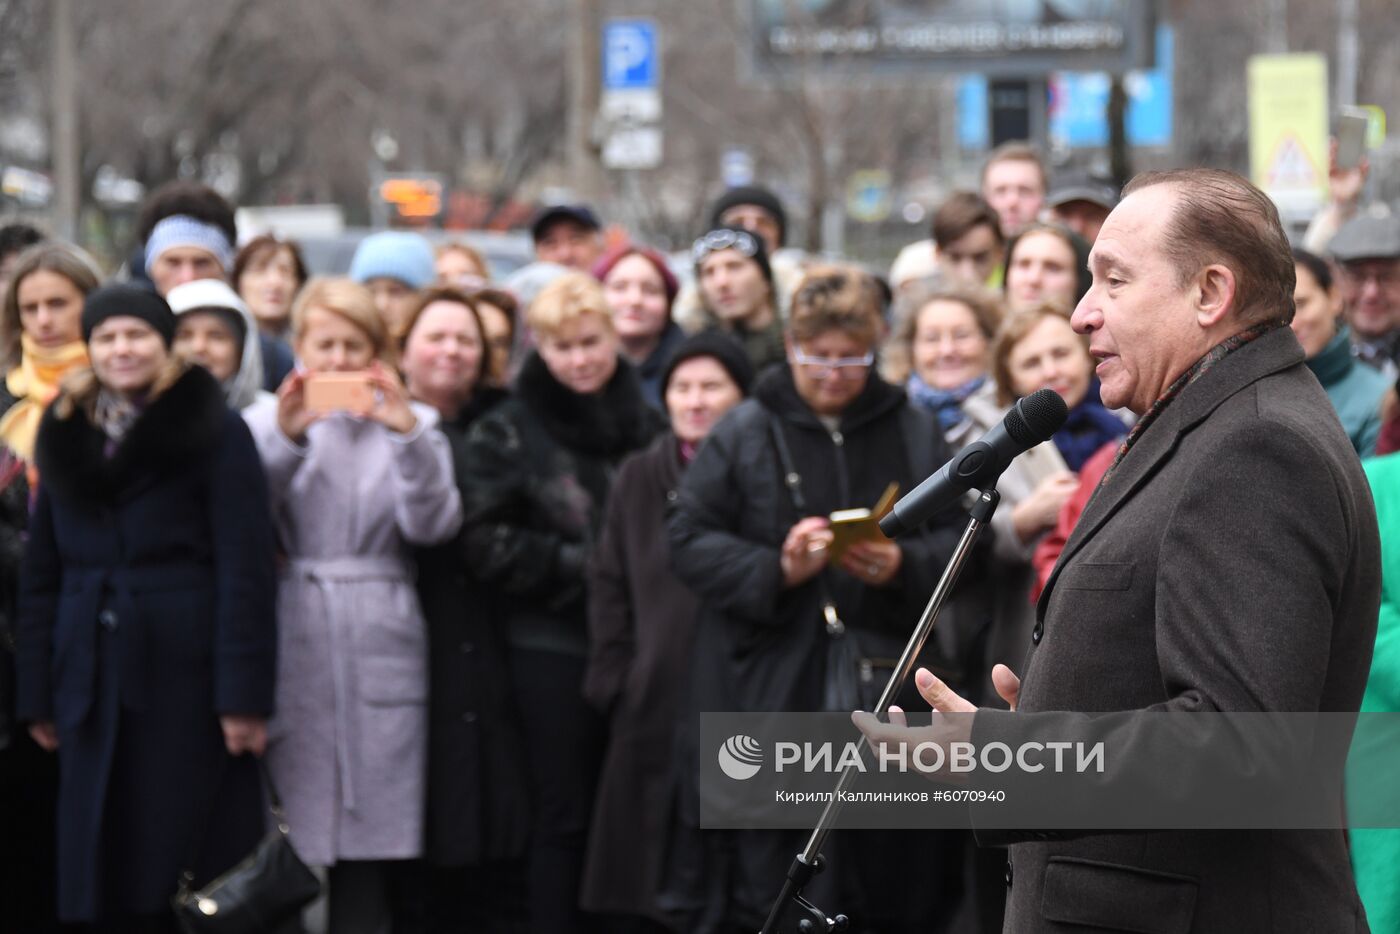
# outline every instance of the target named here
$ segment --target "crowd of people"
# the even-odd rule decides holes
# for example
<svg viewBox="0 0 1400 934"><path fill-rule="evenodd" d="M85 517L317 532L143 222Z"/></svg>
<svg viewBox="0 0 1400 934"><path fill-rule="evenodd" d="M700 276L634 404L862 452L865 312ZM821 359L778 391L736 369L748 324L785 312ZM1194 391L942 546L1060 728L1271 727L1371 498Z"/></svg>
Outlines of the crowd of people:
<svg viewBox="0 0 1400 934"><path fill-rule="evenodd" d="M679 276L668 257L634 240L608 241L597 211L583 204L545 207L530 227L538 262L500 282L472 247L393 230L366 237L345 276L311 277L297 244L269 233L240 242L231 205L206 185L181 180L155 191L141 213L138 249L121 273L107 277L83 250L18 223L0 229L0 537L0 930L168 931L180 873L207 881L251 851L268 821L262 765L281 798L294 850L324 878L326 896L287 931L733 932L758 929L802 840L798 833L704 831L698 817L697 713L870 709L962 532L965 512L950 508L912 536L834 547L830 513L874 505L891 483L904 493L1001 420L1014 401L1046 387L1063 396L1070 416L1051 440L1017 457L998 485L1003 501L920 663L979 705L1007 706L987 675L995 662L1015 667L1040 636L1034 602L1137 417L1103 403L1088 342L1070 316L1090 288L1089 251L1119 194L1089 175L1051 180L1033 147L1008 143L987 159L980 191L953 192L887 273L803 256L788 246L788 214L771 190L743 186L720 195ZM1296 250L1293 331L1359 458L1400 450L1400 219L1339 201ZM960 831L838 833L819 885L866 931L1001 931L1006 858ZM1378 869L1392 843L1361 838L1352 856L1372 918L1400 918L1395 882ZM328 373L360 379L363 398L327 407L314 393ZM1368 709L1400 709L1380 686Z"/></svg>

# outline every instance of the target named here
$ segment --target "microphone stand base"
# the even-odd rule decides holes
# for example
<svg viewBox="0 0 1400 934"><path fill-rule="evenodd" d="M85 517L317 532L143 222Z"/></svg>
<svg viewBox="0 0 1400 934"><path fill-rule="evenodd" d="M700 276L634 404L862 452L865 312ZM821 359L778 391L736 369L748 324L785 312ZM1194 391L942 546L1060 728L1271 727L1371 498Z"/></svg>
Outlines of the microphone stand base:
<svg viewBox="0 0 1400 934"><path fill-rule="evenodd" d="M829 918L825 912L805 898L801 893L814 876L824 868L825 860L819 855L810 863L800 853L795 858L790 868L782 891L760 933L765 934L776 934L778 924L787 905L792 904L805 916L798 923L797 930L802 934L833 934L849 931L849 918L842 913Z"/></svg>

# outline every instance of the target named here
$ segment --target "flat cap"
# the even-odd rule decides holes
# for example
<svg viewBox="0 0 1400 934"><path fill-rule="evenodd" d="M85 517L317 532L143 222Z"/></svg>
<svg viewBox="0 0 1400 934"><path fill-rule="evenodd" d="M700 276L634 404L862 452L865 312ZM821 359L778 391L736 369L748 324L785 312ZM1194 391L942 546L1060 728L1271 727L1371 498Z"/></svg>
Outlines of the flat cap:
<svg viewBox="0 0 1400 934"><path fill-rule="evenodd" d="M1111 211L1119 202L1119 193L1117 187L1109 180L1087 173L1073 173L1059 177L1051 187L1047 200L1048 206L1055 207L1075 201L1086 201L1100 206Z"/></svg>
<svg viewBox="0 0 1400 934"><path fill-rule="evenodd" d="M1352 219L1340 228L1329 245L1329 250L1334 258L1341 263L1364 259L1391 259L1400 258L1400 218L1393 214L1366 213Z"/></svg>

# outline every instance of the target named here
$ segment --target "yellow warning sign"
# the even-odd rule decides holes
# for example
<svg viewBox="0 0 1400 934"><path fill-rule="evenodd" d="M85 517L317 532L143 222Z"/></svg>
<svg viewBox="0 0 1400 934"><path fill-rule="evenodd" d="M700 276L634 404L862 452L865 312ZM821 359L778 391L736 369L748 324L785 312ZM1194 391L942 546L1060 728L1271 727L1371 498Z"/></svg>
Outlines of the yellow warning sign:
<svg viewBox="0 0 1400 934"><path fill-rule="evenodd" d="M1294 132L1285 132L1268 161L1268 167L1265 188L1273 189L1307 190L1318 186L1322 178L1322 171L1312 161L1299 137Z"/></svg>
<svg viewBox="0 0 1400 934"><path fill-rule="evenodd" d="M1308 53L1302 54L1252 56L1247 65L1251 171L1252 180L1271 195L1285 214L1299 216L1309 214L1321 207L1327 192L1328 114L1327 64L1324 55Z"/></svg>

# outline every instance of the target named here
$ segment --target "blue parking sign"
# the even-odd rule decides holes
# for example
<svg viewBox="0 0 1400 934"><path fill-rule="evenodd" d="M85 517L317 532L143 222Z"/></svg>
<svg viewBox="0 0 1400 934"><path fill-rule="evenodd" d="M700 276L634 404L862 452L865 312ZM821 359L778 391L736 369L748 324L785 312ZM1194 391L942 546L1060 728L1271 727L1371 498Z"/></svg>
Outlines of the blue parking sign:
<svg viewBox="0 0 1400 934"><path fill-rule="evenodd" d="M656 22L648 19L608 19L603 23L602 46L602 85L605 90L632 90L655 89L659 87L659 60Z"/></svg>

